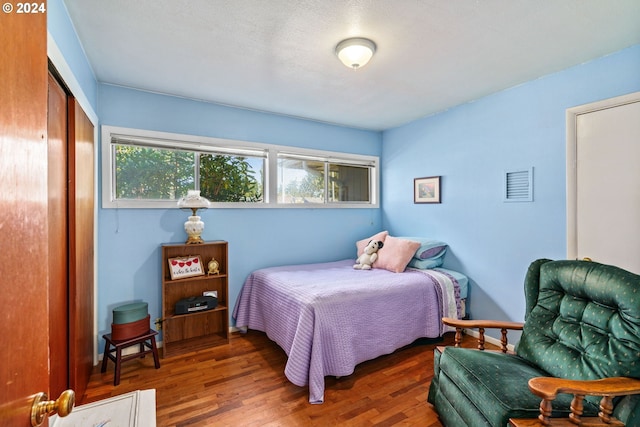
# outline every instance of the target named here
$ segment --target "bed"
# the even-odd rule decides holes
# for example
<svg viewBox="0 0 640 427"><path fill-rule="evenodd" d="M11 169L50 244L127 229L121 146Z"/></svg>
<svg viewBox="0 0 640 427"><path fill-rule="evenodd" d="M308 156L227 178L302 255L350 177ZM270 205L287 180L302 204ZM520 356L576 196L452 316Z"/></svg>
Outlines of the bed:
<svg viewBox="0 0 640 427"><path fill-rule="evenodd" d="M438 338L448 331L441 321L442 317L463 317L463 302L467 292L467 278L462 274L441 268L431 269L408 268L400 274L383 269L357 270L353 269L354 259L333 262L265 268L253 272L246 280L233 311L236 326L242 330L247 328L264 332L285 351L288 357L284 374L295 385L309 387L309 403L320 403L324 402L325 376L349 376L359 363L390 353L421 338Z"/></svg>

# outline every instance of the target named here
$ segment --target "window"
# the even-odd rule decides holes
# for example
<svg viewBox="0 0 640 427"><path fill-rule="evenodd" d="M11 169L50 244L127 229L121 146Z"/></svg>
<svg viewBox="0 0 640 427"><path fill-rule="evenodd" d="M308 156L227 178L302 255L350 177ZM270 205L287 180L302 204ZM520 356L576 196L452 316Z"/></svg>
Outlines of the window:
<svg viewBox="0 0 640 427"><path fill-rule="evenodd" d="M278 203L336 203L349 202L370 204L371 166L361 165L350 165L334 163L329 159L317 159L287 154L278 154Z"/></svg>
<svg viewBox="0 0 640 427"><path fill-rule="evenodd" d="M184 194L194 187L194 178L193 174L195 161L195 153L185 151L132 145L114 144L115 156L115 194L117 199L177 200L180 194Z"/></svg>
<svg viewBox="0 0 640 427"><path fill-rule="evenodd" d="M202 196L213 202L236 202L259 203L263 202L263 181L264 158L255 156L251 157L237 155L205 154L199 154L199 187Z"/></svg>
<svg viewBox="0 0 640 427"><path fill-rule="evenodd" d="M163 208L174 207L177 200L191 189L200 190L202 195L219 207L377 207L378 193L377 157L294 148L247 142L102 126L103 208Z"/></svg>
<svg viewBox="0 0 640 427"><path fill-rule="evenodd" d="M336 164L329 164L329 189L328 200L331 202L370 202L370 190L369 186L370 178L370 167Z"/></svg>
<svg viewBox="0 0 640 427"><path fill-rule="evenodd" d="M278 157L278 203L324 203L325 199L325 180L324 163L319 161L298 159L287 157Z"/></svg>

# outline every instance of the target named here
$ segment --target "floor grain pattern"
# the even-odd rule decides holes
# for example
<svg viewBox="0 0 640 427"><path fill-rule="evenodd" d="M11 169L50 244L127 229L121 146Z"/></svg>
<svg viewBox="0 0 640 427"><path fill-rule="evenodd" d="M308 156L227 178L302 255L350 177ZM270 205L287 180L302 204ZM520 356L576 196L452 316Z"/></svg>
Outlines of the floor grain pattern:
<svg viewBox="0 0 640 427"><path fill-rule="evenodd" d="M441 427L437 415L426 401L429 384L433 374L433 350L436 345L453 345L453 334L448 334L438 343L420 341L395 352L358 365L352 375L338 379L326 377L325 404L313 405L308 403L308 388L293 385L284 377L285 353L262 332L250 331L246 334L232 333L230 344L174 357L161 359L161 369L155 370L151 356L123 363L120 386L113 386L114 365L110 360L106 374L101 374L97 366L92 375L86 393L78 402L83 404L141 389L156 389L157 425L161 427L182 426L410 426ZM476 347L475 339L465 336L464 347Z"/></svg>

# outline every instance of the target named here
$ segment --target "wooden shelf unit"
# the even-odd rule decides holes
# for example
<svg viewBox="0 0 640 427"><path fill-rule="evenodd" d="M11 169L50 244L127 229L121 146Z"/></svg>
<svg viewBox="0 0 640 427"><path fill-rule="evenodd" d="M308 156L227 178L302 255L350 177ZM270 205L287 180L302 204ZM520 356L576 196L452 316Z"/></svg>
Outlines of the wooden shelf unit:
<svg viewBox="0 0 640 427"><path fill-rule="evenodd" d="M228 243L224 241L212 241L201 244L162 244L162 307L163 357L169 357L210 347L229 343L228 277ZM172 280L169 267L169 259L179 257L195 256L200 255L205 275ZM218 304L215 309L182 314L175 314L175 305L179 300L194 296L202 296L204 291L217 291ZM219 274L208 275L207 264L213 257L219 264Z"/></svg>

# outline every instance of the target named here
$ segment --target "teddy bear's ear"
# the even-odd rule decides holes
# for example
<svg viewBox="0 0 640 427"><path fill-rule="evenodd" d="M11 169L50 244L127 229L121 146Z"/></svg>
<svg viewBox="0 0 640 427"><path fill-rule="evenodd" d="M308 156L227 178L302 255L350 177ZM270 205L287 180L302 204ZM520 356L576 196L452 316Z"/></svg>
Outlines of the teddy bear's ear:
<svg viewBox="0 0 640 427"><path fill-rule="evenodd" d="M378 241L378 249L379 249L383 248L384 244L382 241Z"/></svg>

